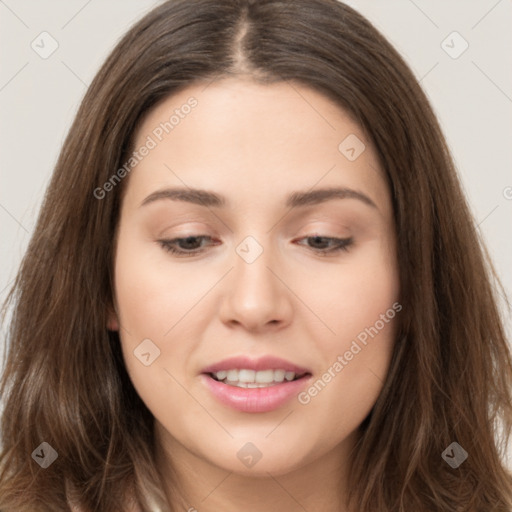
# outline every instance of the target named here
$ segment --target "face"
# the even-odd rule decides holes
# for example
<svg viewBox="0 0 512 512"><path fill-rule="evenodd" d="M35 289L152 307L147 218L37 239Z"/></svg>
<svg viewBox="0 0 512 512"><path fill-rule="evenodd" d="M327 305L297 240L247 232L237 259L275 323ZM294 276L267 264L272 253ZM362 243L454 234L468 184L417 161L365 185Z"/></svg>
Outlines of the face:
<svg viewBox="0 0 512 512"><path fill-rule="evenodd" d="M136 133L135 145L140 160L130 173L122 203L115 258L115 312L110 316L109 329L119 330L125 364L137 392L154 416L158 438L170 455L185 452L206 464L245 475L285 474L332 454L340 454L352 443L358 427L371 410L381 390L388 369L399 310L395 236L390 194L371 142L342 109L322 95L302 85L283 83L264 85L232 78L205 85L193 86L163 101L148 114Z"/></svg>

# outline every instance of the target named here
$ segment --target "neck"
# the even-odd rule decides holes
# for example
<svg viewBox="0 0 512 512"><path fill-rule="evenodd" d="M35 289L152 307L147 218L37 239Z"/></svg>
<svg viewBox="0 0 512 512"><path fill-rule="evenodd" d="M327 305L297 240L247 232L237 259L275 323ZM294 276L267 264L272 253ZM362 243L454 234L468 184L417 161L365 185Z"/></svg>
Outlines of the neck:
<svg viewBox="0 0 512 512"><path fill-rule="evenodd" d="M321 510L325 512L352 512L345 504L347 474L349 469L347 463L350 452L354 447L359 435L357 431L353 433L338 446L310 462L283 474L278 474L267 471L257 476L239 473L219 467L191 452L167 433L156 422L155 429L155 439L157 443L157 466L164 480L166 496L174 511L205 512L238 512L249 505L251 512L304 512L304 510Z"/></svg>

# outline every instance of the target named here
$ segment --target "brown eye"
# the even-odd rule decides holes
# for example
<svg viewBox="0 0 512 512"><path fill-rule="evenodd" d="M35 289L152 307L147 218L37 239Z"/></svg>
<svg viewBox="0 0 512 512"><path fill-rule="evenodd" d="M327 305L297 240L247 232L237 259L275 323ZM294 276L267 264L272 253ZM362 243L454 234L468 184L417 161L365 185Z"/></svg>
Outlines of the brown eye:
<svg viewBox="0 0 512 512"><path fill-rule="evenodd" d="M204 247L198 242L206 239L211 241L213 239L206 235L193 236L183 237L166 240L160 240L158 241L164 250L173 254L184 256L192 256L200 253L204 251Z"/></svg>
<svg viewBox="0 0 512 512"><path fill-rule="evenodd" d="M322 253L333 253L341 251L348 251L348 248L353 244L353 238L351 237L343 239L331 237L326 237L318 235L311 235L313 236L304 237L302 240L310 241L310 246L314 251Z"/></svg>

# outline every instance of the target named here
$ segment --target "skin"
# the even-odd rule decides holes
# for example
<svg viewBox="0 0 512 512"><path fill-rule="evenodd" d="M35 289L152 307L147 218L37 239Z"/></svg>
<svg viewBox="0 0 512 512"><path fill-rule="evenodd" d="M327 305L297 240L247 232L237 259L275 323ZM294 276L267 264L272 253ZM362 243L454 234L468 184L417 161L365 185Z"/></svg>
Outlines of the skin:
<svg viewBox="0 0 512 512"><path fill-rule="evenodd" d="M310 369L315 382L349 349L353 340L398 301L399 286L391 198L373 146L358 125L335 103L306 86L284 82L261 86L246 78L229 78L190 87L164 100L149 113L136 133L135 148L142 146L155 128L193 95L199 104L131 171L122 203L115 258L115 312L111 312L108 328L119 331L125 363L136 390L154 416L158 468L166 480L168 497L181 510L238 512L251 504L251 512L322 510L326 512L349 510L341 503L346 491L347 459L359 436L358 427L376 403L388 370L396 328L396 318L388 322L307 405L294 398L276 410L264 413L242 413L219 403L199 379L203 367L235 355L274 355ZM165 199L139 206L154 191L175 186L206 189L225 196L231 206L218 208ZM355 198L334 199L305 207L286 208L284 199L293 191L307 191L331 186L348 187L369 196L375 208ZM187 258L167 253L158 240L200 235L212 236L178 248L203 248L203 252ZM348 250L322 255L316 248L336 246L316 244L313 235L354 239ZM350 162L337 146L350 134L355 134L367 147L356 160ZM254 237L264 252L250 265L235 250L248 235ZM150 339L160 350L159 357L146 367L133 353L143 339ZM245 467L236 454L249 441L263 454L254 467ZM181 501L171 495L170 467L174 468L181 483Z"/></svg>

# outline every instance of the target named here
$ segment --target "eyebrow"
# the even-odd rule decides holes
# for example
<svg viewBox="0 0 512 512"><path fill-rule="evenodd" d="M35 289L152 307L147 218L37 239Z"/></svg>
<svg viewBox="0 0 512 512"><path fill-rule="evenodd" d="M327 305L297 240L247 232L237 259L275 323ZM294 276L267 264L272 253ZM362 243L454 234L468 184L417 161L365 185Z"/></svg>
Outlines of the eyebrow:
<svg viewBox="0 0 512 512"><path fill-rule="evenodd" d="M318 204L335 199L356 199L373 208L377 209L376 203L365 194L359 191L344 187L332 187L306 191L296 191L291 193L286 199L285 206L291 208L304 207ZM201 189L185 188L166 188L152 193L143 200L140 207L150 204L162 199L186 202L207 207L214 207L218 208L225 207L229 204L225 197L213 192Z"/></svg>

